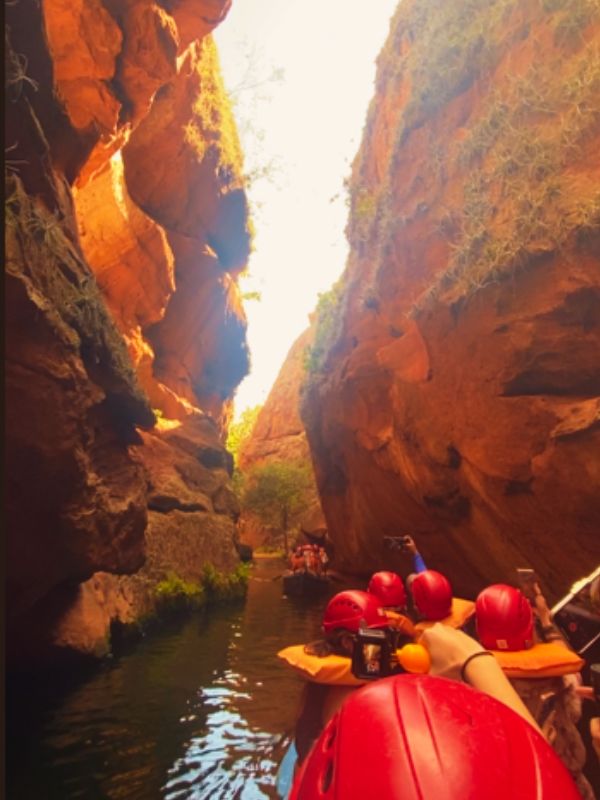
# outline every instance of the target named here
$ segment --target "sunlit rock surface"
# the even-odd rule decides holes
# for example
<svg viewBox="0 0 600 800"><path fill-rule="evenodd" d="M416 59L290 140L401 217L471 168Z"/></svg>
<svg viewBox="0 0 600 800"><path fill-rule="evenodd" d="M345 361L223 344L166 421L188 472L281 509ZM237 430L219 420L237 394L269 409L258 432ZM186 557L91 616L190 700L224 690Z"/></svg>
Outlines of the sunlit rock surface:
<svg viewBox="0 0 600 800"><path fill-rule="evenodd" d="M98 655L107 650L110 620L132 621L151 610L154 587L168 571L196 581L206 561L227 572L237 564L235 521L239 513L229 482L231 461L221 442L230 416L232 392L247 370L246 323L235 280L249 253L250 233L239 143L220 77L216 49L208 34L227 14L229 2L104 3L99 0L22 0L7 7L7 316L7 360L8 662L21 664L65 650Z"/></svg>
<svg viewBox="0 0 600 800"><path fill-rule="evenodd" d="M303 425L299 411L299 389L304 376L304 364L305 352L310 345L314 334L310 327L293 344L267 398L258 415L250 437L245 441L240 449L239 458L240 466L245 469L270 458L290 461L310 458Z"/></svg>
<svg viewBox="0 0 600 800"><path fill-rule="evenodd" d="M555 599L600 560L600 113L600 29L590 3L522 3L511 0L418 3L406 1L400 5L378 62L376 90L351 178L350 257L341 285L333 292L332 311L320 319L316 334L322 353L305 383L302 407L328 527L342 567L365 573L387 565L407 574L412 564L383 550L382 536L413 533L429 565L448 574L461 594L472 595L490 581L513 581L516 566L534 566L550 599Z"/></svg>

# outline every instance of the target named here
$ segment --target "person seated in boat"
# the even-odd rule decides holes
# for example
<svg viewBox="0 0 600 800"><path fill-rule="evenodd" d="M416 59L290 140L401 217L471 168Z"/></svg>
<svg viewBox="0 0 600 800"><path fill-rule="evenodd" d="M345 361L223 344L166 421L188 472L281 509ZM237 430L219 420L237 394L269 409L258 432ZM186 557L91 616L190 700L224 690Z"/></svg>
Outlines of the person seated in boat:
<svg viewBox="0 0 600 800"><path fill-rule="evenodd" d="M586 752L578 725L582 715L582 701L578 691L582 682L579 670L584 661L578 659L552 621L552 615L539 584L534 583L532 602L518 589L505 583L487 586L478 596L476 602L476 627L479 640L484 647L496 653L501 664L507 657L511 658L511 684L571 774L584 800L595 800L594 792L583 772L586 760ZM536 655L535 668L528 673L528 666ZM573 658L567 658L566 649ZM534 625L536 617L539 623Z"/></svg>
<svg viewBox="0 0 600 800"><path fill-rule="evenodd" d="M428 622L440 621L447 618L452 614L453 600L452 587L446 576L434 570L427 569L419 573L410 575L407 579L407 585L412 599L413 613L416 621L424 620Z"/></svg>
<svg viewBox="0 0 600 800"><path fill-rule="evenodd" d="M397 800L410 797L479 798L498 797L543 798L547 800L577 800L577 790L564 767L540 734L535 722L510 685L495 659L474 640L461 631L437 623L422 635L431 654L431 675L398 676L375 682L348 698L341 712L335 714L325 727L315 746L296 775L288 800L312 800L317 797L332 797L355 800L373 797Z"/></svg>
<svg viewBox="0 0 600 800"><path fill-rule="evenodd" d="M372 575L367 588L367 592L374 595L381 602L392 627L414 638L415 631L414 626L407 614L407 595L401 577L396 573L389 571L380 571Z"/></svg>
<svg viewBox="0 0 600 800"><path fill-rule="evenodd" d="M314 560L314 570L317 575L322 575L322 562L320 556L320 548L317 543L312 544L312 548Z"/></svg>
<svg viewBox="0 0 600 800"><path fill-rule="evenodd" d="M409 591L408 599L399 575L388 571L376 573L372 576L368 591L373 591L387 608L389 617L400 614L408 624L407 634L414 623L413 634L421 632L436 621L441 621L452 627L466 629L474 613L474 605L472 601L453 597L451 584L445 576L434 570L429 570L413 539L410 535L399 537L384 537L384 541L395 549L400 545L400 549L411 554L413 558L413 572L406 578L406 586ZM385 597L397 594L397 597Z"/></svg>
<svg viewBox="0 0 600 800"><path fill-rule="evenodd" d="M313 544L306 544L303 548L304 570L317 575L319 571L319 566L317 557Z"/></svg>
<svg viewBox="0 0 600 800"><path fill-rule="evenodd" d="M416 624L416 629L419 633L435 621L442 621L449 626L463 629L472 636L474 632L474 605L472 601L452 596L452 587L446 576L439 572L428 569L412 537L404 535L402 549L413 556L413 572L405 579L411 602L408 606L410 616Z"/></svg>
<svg viewBox="0 0 600 800"><path fill-rule="evenodd" d="M408 576L406 580L406 585L410 592L413 600L413 606L416 604L412 595L412 584L417 576L428 571L427 565L419 551L413 537L407 535L403 537L403 550L411 554L413 559L413 570ZM441 582L437 582L438 585L434 588L435 579L428 578L421 582L422 587L418 593L425 599L431 592L435 596L439 595L441 587ZM416 608L415 610L419 618L434 619Z"/></svg>
<svg viewBox="0 0 600 800"><path fill-rule="evenodd" d="M305 572L308 571L311 561L310 546L305 543L302 547L303 569Z"/></svg>
<svg viewBox="0 0 600 800"><path fill-rule="evenodd" d="M349 675L355 636L362 624L368 628L387 628L389 623L382 610L380 602L372 595L360 590L346 590L335 595L326 606L322 622L323 638L303 646L307 656L316 656L323 659L331 655L341 656L348 659L347 671ZM349 694L360 685L356 680L353 684L320 683L310 679L305 685L301 703L301 708L295 731L295 742L299 764L303 760L326 723Z"/></svg>
<svg viewBox="0 0 600 800"><path fill-rule="evenodd" d="M581 795L584 800L595 800L596 795L584 771L587 761L581 724L583 715L583 698L580 692L583 682L581 672L572 672L564 675L542 679L513 679L512 684L540 726L544 734L571 774ZM534 596L533 603L533 613L539 624L534 627L534 643L544 642L563 648L573 653L572 649L553 621L552 613L542 592L538 582L533 585ZM533 699L531 704L527 701Z"/></svg>
<svg viewBox="0 0 600 800"><path fill-rule="evenodd" d="M406 534L403 538L403 550L411 554L413 558L413 570L412 575L418 574L427 570L427 567L422 556L418 550L417 546L412 536Z"/></svg>
<svg viewBox="0 0 600 800"><path fill-rule="evenodd" d="M493 584L482 590L476 600L475 613L477 637L483 646L491 650L519 651L531 648L534 642L534 619L531 605L523 593L515 587L505 584Z"/></svg>
<svg viewBox="0 0 600 800"><path fill-rule="evenodd" d="M329 558L324 547L319 545L318 550L318 561L320 568L321 574L326 575L328 570Z"/></svg>
<svg viewBox="0 0 600 800"><path fill-rule="evenodd" d="M304 570L305 564L303 552L301 546L297 546L292 552L290 556L290 566L291 570L295 573Z"/></svg>
<svg viewBox="0 0 600 800"><path fill-rule="evenodd" d="M412 536L406 534L403 538L403 550L411 554L413 559L413 571L407 576L406 585L411 595L413 616L418 620L423 619L431 621L440 621L443 617L438 614L444 610L446 617L451 611L447 609L449 601L451 610L452 596L450 584L444 576L428 568ZM428 573L424 578L418 578L416 585L416 598L412 588L416 577ZM417 598L420 600L421 608L418 604ZM404 605L408 607L406 600Z"/></svg>

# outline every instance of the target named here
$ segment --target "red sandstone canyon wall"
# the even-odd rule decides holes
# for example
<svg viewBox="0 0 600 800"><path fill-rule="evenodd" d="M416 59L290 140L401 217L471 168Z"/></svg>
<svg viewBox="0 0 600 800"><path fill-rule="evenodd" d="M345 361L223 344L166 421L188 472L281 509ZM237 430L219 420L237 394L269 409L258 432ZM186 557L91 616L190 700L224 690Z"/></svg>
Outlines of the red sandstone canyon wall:
<svg viewBox="0 0 600 800"><path fill-rule="evenodd" d="M449 574L458 592L472 595L488 582L513 579L515 567L530 565L538 571L549 597L555 599L600 561L600 32L595 3L499 0L488 3L403 0L378 60L375 93L350 182L351 212L347 232L351 247L347 268L317 326L315 358L303 389L302 409L327 524L342 568L363 573L388 565L406 573L411 565L383 551L382 536L413 532L429 565Z"/></svg>
<svg viewBox="0 0 600 800"><path fill-rule="evenodd" d="M207 560L225 571L235 567L238 507L230 487L231 459L221 442L229 420L234 389L247 370L246 323L236 281L249 253L250 233L241 154L210 31L225 17L231 3L224 0L116 3L99 0L24 0L7 6L6 187L6 417L8 661L19 663L64 649L99 654L105 652L111 620L131 620L151 610L153 586L170 571L194 581Z"/></svg>

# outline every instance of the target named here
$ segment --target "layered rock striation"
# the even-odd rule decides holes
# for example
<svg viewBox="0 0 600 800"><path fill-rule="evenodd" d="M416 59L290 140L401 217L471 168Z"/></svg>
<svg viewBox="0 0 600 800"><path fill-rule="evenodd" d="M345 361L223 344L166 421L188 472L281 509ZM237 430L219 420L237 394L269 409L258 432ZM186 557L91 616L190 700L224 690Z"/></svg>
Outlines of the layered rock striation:
<svg viewBox="0 0 600 800"><path fill-rule="evenodd" d="M342 568L367 573L388 564L405 573L411 565L383 551L382 536L413 532L429 565L449 574L459 592L472 595L488 582L513 580L516 566L535 567L550 598L555 599L600 560L600 105L600 35L596 3L578 0L569 3L461 0L455 3L406 1L399 6L378 61L376 91L350 181L351 210L347 233L352 249L345 272L318 321L311 370L303 389L302 409L327 524Z"/></svg>
<svg viewBox="0 0 600 800"><path fill-rule="evenodd" d="M236 280L248 257L251 234L243 182L242 157L210 32L226 15L231 2L214 0L160 3L133 0L120 4L99 0L20 0L6 8L6 253L8 657L16 665L66 650L105 653L111 621L130 621L152 611L154 587L169 572L196 581L206 561L226 572L237 564L235 521L239 513L229 482L233 465L221 442L230 417L232 392L247 370L246 324Z"/></svg>

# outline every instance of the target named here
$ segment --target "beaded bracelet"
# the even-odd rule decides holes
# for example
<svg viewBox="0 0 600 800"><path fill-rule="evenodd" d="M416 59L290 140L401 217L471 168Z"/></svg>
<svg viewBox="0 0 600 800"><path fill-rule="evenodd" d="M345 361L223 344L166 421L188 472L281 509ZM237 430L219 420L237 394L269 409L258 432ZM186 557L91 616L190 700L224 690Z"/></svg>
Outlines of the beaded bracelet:
<svg viewBox="0 0 600 800"><path fill-rule="evenodd" d="M476 658L482 656L489 656L494 657L493 652L486 650L481 650L483 651L478 651L470 655L464 662L461 668L460 674L462 682L468 682L465 675L466 668L471 661Z"/></svg>

